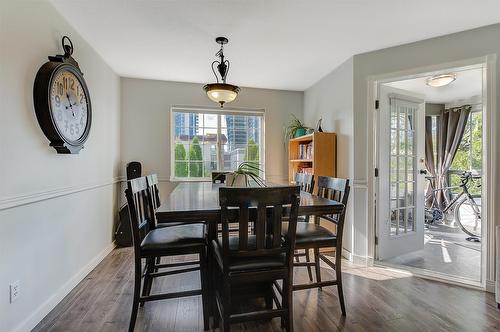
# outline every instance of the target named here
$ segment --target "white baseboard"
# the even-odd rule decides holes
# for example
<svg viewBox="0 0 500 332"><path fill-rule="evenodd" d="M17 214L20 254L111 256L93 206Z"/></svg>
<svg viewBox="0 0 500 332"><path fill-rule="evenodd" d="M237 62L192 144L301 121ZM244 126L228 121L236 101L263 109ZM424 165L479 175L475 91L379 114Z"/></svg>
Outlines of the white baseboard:
<svg viewBox="0 0 500 332"><path fill-rule="evenodd" d="M77 273L70 279L49 298L43 303L25 320L14 329L14 331L19 332L31 331L54 307L80 283L115 247L116 243L112 242Z"/></svg>
<svg viewBox="0 0 500 332"><path fill-rule="evenodd" d="M486 288L485 286L486 291L491 293L495 293L495 281L493 280L486 280Z"/></svg>
<svg viewBox="0 0 500 332"><path fill-rule="evenodd" d="M355 264L367 266L372 266L374 262L373 257L364 256L356 255L352 255L352 262Z"/></svg>
<svg viewBox="0 0 500 332"><path fill-rule="evenodd" d="M342 248L342 256L346 259L350 261L354 260L353 259L353 257L352 253L344 248Z"/></svg>

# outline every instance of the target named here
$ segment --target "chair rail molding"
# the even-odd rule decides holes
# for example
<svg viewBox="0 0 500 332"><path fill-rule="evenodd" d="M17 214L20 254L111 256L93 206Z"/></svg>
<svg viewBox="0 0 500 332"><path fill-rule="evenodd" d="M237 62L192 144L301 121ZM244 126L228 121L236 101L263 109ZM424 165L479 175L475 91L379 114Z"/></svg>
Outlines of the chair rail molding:
<svg viewBox="0 0 500 332"><path fill-rule="evenodd" d="M98 181L91 183L84 184L68 187L55 188L28 194L23 194L6 198L0 199L0 211L34 203L42 201L56 198L99 188L116 184L122 181L121 177L114 177L113 179Z"/></svg>

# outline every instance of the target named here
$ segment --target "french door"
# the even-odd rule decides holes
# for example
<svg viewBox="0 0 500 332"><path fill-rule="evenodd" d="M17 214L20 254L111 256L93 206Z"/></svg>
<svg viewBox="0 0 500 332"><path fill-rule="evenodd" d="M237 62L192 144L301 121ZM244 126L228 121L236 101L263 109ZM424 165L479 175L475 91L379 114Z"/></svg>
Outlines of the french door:
<svg viewBox="0 0 500 332"><path fill-rule="evenodd" d="M382 84L379 90L378 139L377 167L378 171L377 212L377 242L376 251L378 260L382 260L423 249L424 245L424 195L425 176L424 135L425 105L423 96L407 91L393 88Z"/></svg>

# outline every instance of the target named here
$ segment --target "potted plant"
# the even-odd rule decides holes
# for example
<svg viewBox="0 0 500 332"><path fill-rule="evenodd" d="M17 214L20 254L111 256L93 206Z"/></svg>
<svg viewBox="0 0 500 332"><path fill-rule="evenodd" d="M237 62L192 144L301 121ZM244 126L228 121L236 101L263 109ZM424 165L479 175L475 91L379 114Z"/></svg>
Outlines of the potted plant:
<svg viewBox="0 0 500 332"><path fill-rule="evenodd" d="M307 130L312 128L306 127L297 117L293 116L292 120L286 128L285 131L285 136L287 140L305 135Z"/></svg>
<svg viewBox="0 0 500 332"><path fill-rule="evenodd" d="M226 186L231 187L249 187L252 181L256 183L260 187L266 186L264 180L258 175L262 170L257 166L255 162L244 162L239 165L238 169L233 172L226 174Z"/></svg>

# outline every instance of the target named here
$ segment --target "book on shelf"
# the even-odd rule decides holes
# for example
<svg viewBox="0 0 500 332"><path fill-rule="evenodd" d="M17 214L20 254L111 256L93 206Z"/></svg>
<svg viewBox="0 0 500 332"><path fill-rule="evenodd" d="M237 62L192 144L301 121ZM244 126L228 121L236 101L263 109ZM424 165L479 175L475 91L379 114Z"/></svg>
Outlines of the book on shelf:
<svg viewBox="0 0 500 332"><path fill-rule="evenodd" d="M306 144L299 144L298 147L298 159L309 159L307 160L313 159L313 142Z"/></svg>

